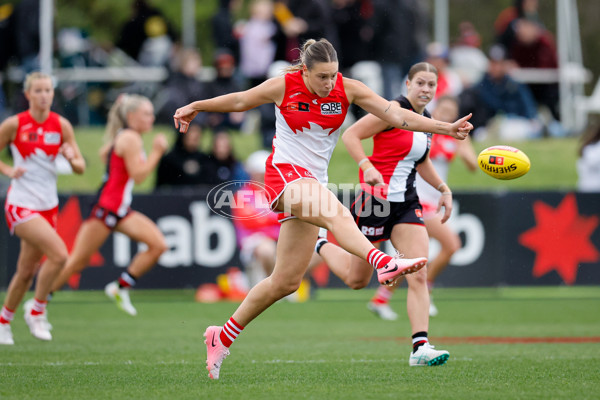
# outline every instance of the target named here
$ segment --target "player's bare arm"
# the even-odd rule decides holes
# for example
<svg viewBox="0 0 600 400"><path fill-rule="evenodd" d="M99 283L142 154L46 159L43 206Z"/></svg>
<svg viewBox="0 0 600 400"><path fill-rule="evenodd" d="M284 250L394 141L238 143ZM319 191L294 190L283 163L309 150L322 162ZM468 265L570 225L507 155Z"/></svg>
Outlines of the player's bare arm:
<svg viewBox="0 0 600 400"><path fill-rule="evenodd" d="M371 185L383 184L383 177L380 173L367 158L362 145L361 141L370 138L389 127L388 123L370 113L355 123L343 133L342 139L349 153L363 171L365 182Z"/></svg>
<svg viewBox="0 0 600 400"><path fill-rule="evenodd" d="M18 116L11 116L4 121L0 126L0 152L11 143L14 139L17 131L18 125ZM1 173L12 179L14 178L18 178L25 173L25 169L21 168L14 168L11 166L0 161L0 173Z"/></svg>
<svg viewBox="0 0 600 400"><path fill-rule="evenodd" d="M60 121L63 134L63 144L60 150L61 153L69 162L73 171L78 174L83 174L86 166L85 161L77 144L73 128L70 122L61 116Z"/></svg>
<svg viewBox="0 0 600 400"><path fill-rule="evenodd" d="M285 90L285 78L282 76L269 79L261 84L245 91L231 93L213 98L209 99L196 101L176 110L173 118L175 126L182 132L186 132L190 123L199 112L243 112L267 103L274 103L278 105L282 102Z"/></svg>
<svg viewBox="0 0 600 400"><path fill-rule="evenodd" d="M363 82L348 78L344 78L344 83L349 101L359 106L368 112L384 120L393 126L402 129L448 135L460 140L464 139L473 127L468 121L471 116L470 114L462 118L451 124L439 121L435 121L408 110L401 108L397 103L386 100L372 91Z"/></svg>

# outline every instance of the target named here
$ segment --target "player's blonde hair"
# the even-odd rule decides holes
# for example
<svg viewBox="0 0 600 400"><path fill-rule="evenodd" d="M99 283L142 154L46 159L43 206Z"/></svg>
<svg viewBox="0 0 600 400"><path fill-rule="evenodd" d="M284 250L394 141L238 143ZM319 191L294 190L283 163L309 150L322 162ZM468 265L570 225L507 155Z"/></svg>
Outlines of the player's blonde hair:
<svg viewBox="0 0 600 400"><path fill-rule="evenodd" d="M144 103L150 101L147 97L135 94L122 94L117 99L109 110L104 139L105 144L112 144L119 130L127 128L127 118L128 114L135 111Z"/></svg>
<svg viewBox="0 0 600 400"><path fill-rule="evenodd" d="M24 81L23 88L23 92L28 92L31 88L32 85L34 81L41 79L48 79L52 81L52 77L48 74L38 71L34 71L36 72L32 72L27 75Z"/></svg>
<svg viewBox="0 0 600 400"><path fill-rule="evenodd" d="M302 70L303 66L305 66L310 70L317 63L321 63L338 62L337 53L332 44L326 39L323 38L318 40L313 39L309 39L303 44L297 64L287 67L284 71L287 73Z"/></svg>

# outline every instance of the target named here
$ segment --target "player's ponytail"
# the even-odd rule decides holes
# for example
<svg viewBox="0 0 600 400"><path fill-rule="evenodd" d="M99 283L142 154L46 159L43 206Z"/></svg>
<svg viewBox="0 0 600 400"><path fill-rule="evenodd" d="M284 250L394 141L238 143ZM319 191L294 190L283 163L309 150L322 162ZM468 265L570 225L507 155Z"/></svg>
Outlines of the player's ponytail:
<svg viewBox="0 0 600 400"><path fill-rule="evenodd" d="M305 41L300 51L300 55L296 64L285 69L286 73L302 70L305 65L310 71L314 64L324 62L322 63L338 62L337 53L332 44L326 39L323 38L318 40L312 39Z"/></svg>
<svg viewBox="0 0 600 400"><path fill-rule="evenodd" d="M142 103L151 101L149 99L143 96L134 94L122 94L117 99L109 110L104 138L105 145L111 146L118 132L122 129L127 128L127 117L129 113L137 110Z"/></svg>

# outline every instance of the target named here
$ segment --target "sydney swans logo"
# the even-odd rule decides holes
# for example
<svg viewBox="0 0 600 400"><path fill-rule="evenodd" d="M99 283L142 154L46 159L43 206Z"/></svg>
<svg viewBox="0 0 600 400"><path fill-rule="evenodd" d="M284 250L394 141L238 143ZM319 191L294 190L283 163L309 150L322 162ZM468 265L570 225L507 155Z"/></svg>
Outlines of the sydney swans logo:
<svg viewBox="0 0 600 400"><path fill-rule="evenodd" d="M261 218L271 213L270 202L270 197L268 187L263 183L255 181L238 181L225 182L214 187L208 194L206 201L209 208L217 214L225 218L242 220L257 219Z"/></svg>

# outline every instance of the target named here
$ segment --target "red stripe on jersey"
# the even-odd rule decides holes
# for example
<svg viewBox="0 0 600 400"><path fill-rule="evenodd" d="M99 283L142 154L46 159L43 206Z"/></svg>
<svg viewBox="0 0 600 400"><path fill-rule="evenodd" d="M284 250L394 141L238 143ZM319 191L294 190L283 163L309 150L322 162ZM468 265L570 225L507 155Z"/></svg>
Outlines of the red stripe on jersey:
<svg viewBox="0 0 600 400"><path fill-rule="evenodd" d="M376 134L373 138L374 145L373 150L373 154L369 159L377 170L383 175L384 185L375 187L364 183L364 174L361 168L359 171L359 177L362 189L369 193L385 198L387 197L388 186L398 163L406 158L412 147L414 135L412 131L403 130L394 128Z"/></svg>

